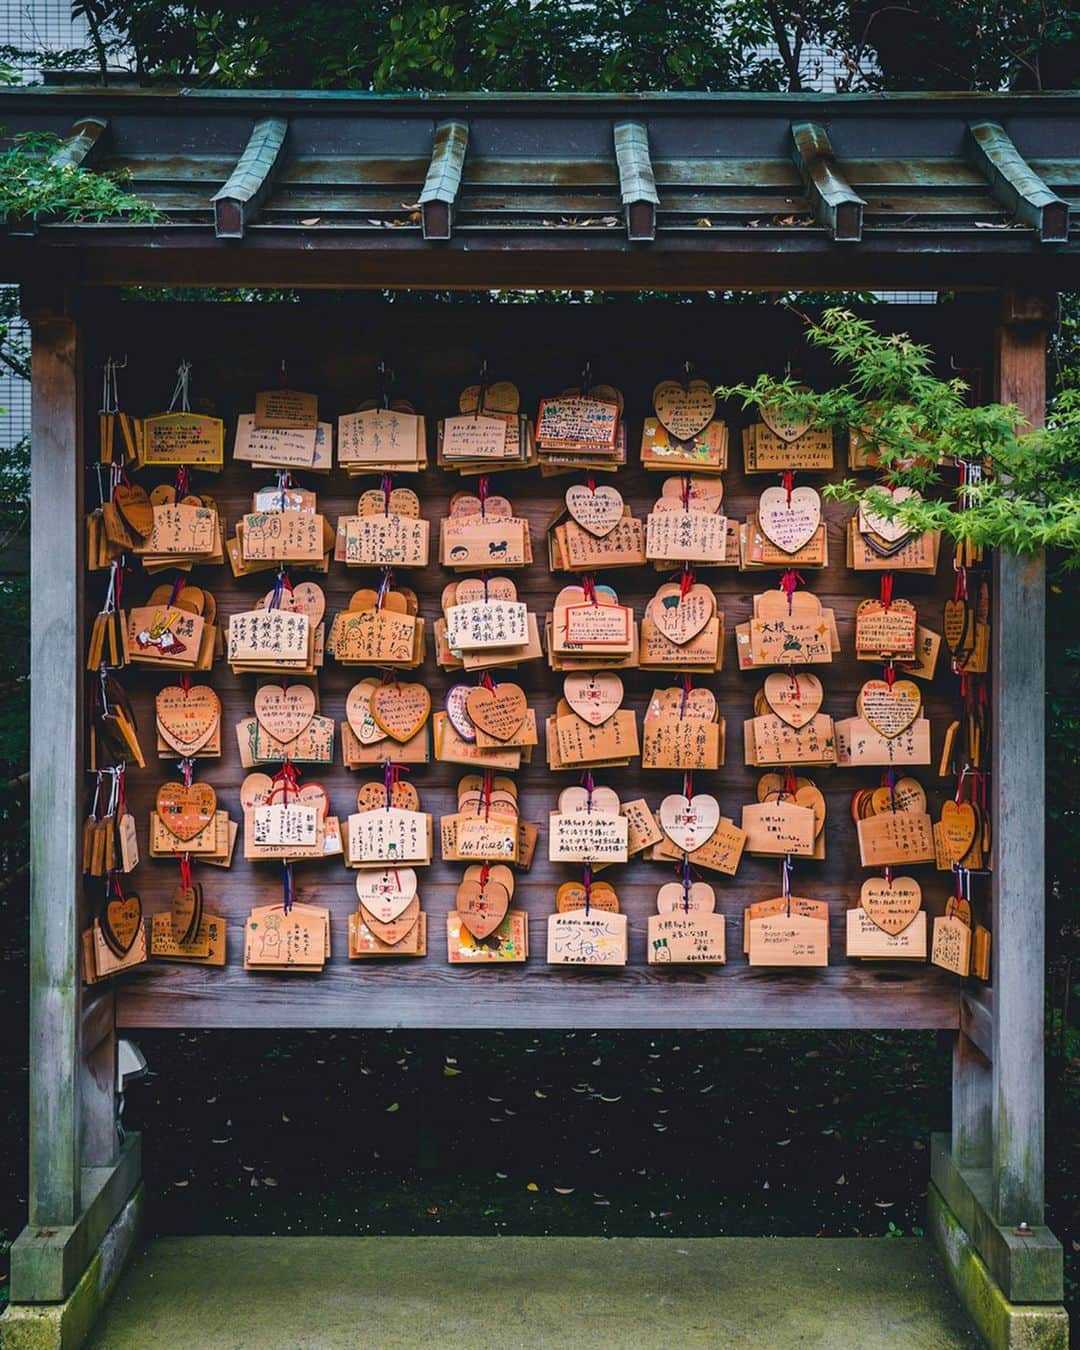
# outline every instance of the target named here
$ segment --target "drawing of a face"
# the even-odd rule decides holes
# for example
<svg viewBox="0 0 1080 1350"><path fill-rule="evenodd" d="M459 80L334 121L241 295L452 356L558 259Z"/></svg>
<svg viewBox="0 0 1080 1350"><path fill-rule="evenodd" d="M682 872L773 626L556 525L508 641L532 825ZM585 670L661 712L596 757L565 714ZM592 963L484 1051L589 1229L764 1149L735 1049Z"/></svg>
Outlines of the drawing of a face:
<svg viewBox="0 0 1080 1350"><path fill-rule="evenodd" d="M459 545L452 548L450 552L450 556L452 560L459 560L468 556L468 549L464 546Z"/></svg>

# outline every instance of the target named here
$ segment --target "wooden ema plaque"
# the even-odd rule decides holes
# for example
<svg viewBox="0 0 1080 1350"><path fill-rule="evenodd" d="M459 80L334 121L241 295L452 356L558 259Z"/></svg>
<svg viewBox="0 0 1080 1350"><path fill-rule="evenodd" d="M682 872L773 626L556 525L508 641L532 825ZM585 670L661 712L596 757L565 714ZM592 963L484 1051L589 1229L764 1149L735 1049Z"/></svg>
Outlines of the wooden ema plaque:
<svg viewBox="0 0 1080 1350"><path fill-rule="evenodd" d="M623 710L637 721L637 745L620 768L593 770L598 781L616 787L628 818L628 862L607 866L627 922L627 965L591 971L547 963L547 929L558 885L581 876L581 864L548 858L548 816L562 787L579 782L580 767L549 771L547 722L554 717L566 672L532 660L501 676L520 685L535 712L538 743L515 769L523 820L541 824L533 868L521 872L500 946L518 959L498 959L491 948L455 939L453 964L447 964L449 917L465 863L443 861L436 839L430 864L417 868L427 921L427 958L349 960L349 916L357 912L355 876L339 855L296 865L299 897L330 910L331 950L318 976L242 970L244 924L252 908L281 902L280 866L245 859L240 838L229 870L192 864L229 935L225 965L203 969L155 959L115 983L120 1026L600 1026L957 1026L960 980L929 963L904 962L902 984L886 978L890 963L845 959L845 923L866 878L847 804L855 787L878 787L885 765L807 768L829 801L826 858L796 863L793 889L831 902L832 964L802 972L750 968L742 952L743 912L749 901L776 895L778 860L742 849L741 806L754 801L761 769L744 763L740 729L766 676L783 664L740 670L734 631L751 622L754 595L777 588L780 571L704 565L700 571L724 615L723 668L694 678L715 691L732 746L697 787L718 797L722 820L691 863L716 886L716 912L727 920L727 964L649 965L648 928L659 888L682 858L663 838L636 846L631 804L643 801L654 816L664 795L680 786L682 769L643 769L644 711L654 689L676 684L677 665L655 672L622 665ZM254 412L256 395L280 364L284 329L317 376L296 379L318 397L318 420L333 427L334 461L325 475L288 465L330 522L355 514L359 493L379 486L379 470L338 464L338 423L375 389L363 383L383 349L410 353L401 389L427 424L427 469L394 469L395 484L413 487L432 526L428 565L395 575L394 586L416 592L420 612L386 616L403 660L413 660L416 625L424 623L428 642L420 664L400 677L425 684L431 695L430 728L405 745L359 747L344 718L347 695L359 679L384 675L368 623L353 619L341 652L358 662L344 665L330 651L318 673L319 713L338 725L331 762L303 767L303 778L323 782L344 837L360 783L381 776L387 758L405 762L434 823L457 812L457 780L475 766L431 755L447 687L477 676L439 669L432 634L445 584L461 575L437 561L439 528L452 493L477 484L435 465L435 420L456 411L461 390L476 379L474 352L491 351L520 384L523 410L534 418L539 400L575 382L566 368L566 307L530 306L526 325L519 306L377 306L377 323L359 322L351 300L332 306L313 293L288 306L217 306L212 326L184 305L115 304L104 294L87 319L85 406L98 408L101 364L110 351L131 352L127 383L151 391L175 368L177 350L200 351L196 385L227 417L223 468L211 477L192 470L194 485L213 496L230 533L274 475L233 457L237 414ZM260 679L281 681L284 672L246 673L219 656L206 671L139 664L120 673L131 697L148 766L128 769L128 797L143 856L134 875L147 918L166 910L178 876L175 854L150 858L146 833L156 788L175 768L154 753L155 694L184 675L215 688L222 706L221 755L198 761L196 777L215 786L220 810L242 827L239 787L245 776L234 727L252 711ZM595 475L616 485L632 517L644 524L666 475L709 472L702 460L663 459L662 472L640 465L642 434L656 383L673 372L687 343L686 307L621 306L619 354L603 374L624 391L628 462L614 475ZM865 679L881 674L881 662L856 662L853 643L855 603L878 594L879 576L846 568L843 541L851 507L822 498L830 544L828 565L803 577L835 621L840 646L810 667L825 687L823 710L842 723ZM541 622L571 574L547 572L546 531L582 470L551 476L517 468L492 474L492 491L505 495L530 528L534 562L509 574L498 560L487 570L516 578L520 599ZM725 353L722 373L703 354L698 365L715 379L755 379L763 353L776 348L776 315L740 305L737 314L720 308L708 340ZM249 576L199 564L192 578L217 598L217 626L227 639L231 615L261 613L276 568ZM936 575L898 576L896 592L914 599L921 623L937 632L954 579L948 555ZM326 633L359 587L378 588L379 570L331 561L329 573L312 578L326 591ZM669 573L638 565L600 573L638 620ZM920 680L936 760L956 689L943 648L932 680ZM747 518L772 479L745 475L737 444L721 477L730 520ZM574 347L604 353L611 345L611 306L574 308ZM929 864L913 868L923 887L929 939L952 879ZM896 319L917 341L935 337L929 323L950 324L949 306L921 306ZM124 610L143 605L154 583L137 568L124 584ZM915 767L928 791L934 821L950 785ZM85 611L97 614L106 573L87 577ZM174 477L174 466L135 475L149 485ZM807 477L818 489L847 472L840 461L832 473ZM345 746L371 760L349 769L341 756ZM416 427L406 453L417 461ZM311 574L292 569L294 586Z"/></svg>

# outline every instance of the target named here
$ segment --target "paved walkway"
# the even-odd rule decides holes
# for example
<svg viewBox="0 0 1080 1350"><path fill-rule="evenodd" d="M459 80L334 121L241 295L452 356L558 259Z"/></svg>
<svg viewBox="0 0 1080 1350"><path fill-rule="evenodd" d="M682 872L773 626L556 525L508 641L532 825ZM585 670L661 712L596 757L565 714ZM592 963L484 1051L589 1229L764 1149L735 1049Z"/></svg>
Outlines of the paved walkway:
<svg viewBox="0 0 1080 1350"><path fill-rule="evenodd" d="M321 1350L325 1347L453 1347L457 1350L622 1347L626 1350L679 1347L819 1347L831 1350L941 1350L977 1346L927 1244L918 1239L788 1239L374 1238L200 1238L157 1239L144 1247L134 1260L89 1344L95 1350L172 1350Z"/></svg>

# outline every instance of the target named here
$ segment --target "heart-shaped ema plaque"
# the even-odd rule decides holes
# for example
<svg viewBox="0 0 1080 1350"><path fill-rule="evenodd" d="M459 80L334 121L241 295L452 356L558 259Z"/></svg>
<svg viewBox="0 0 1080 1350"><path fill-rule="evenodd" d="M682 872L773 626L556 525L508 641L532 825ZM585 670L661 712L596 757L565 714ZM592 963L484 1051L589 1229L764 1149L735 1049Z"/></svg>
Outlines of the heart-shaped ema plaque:
<svg viewBox="0 0 1080 1350"><path fill-rule="evenodd" d="M591 535L601 538L611 533L623 515L624 507L623 498L617 489L608 485L590 487L586 485L576 485L567 489L565 496L566 506L572 518Z"/></svg>
<svg viewBox="0 0 1080 1350"><path fill-rule="evenodd" d="M385 783L374 781L362 785L357 794L357 812L362 813L386 808L387 804ZM403 780L399 780L391 785L389 806L393 809L412 811L419 811L419 795L414 785Z"/></svg>
<svg viewBox="0 0 1080 1350"><path fill-rule="evenodd" d="M660 914L685 912L694 913L713 913L715 909L715 892L712 886L704 882L693 882L685 891L682 883L677 881L664 884L659 888L657 896L657 909Z"/></svg>
<svg viewBox="0 0 1080 1350"><path fill-rule="evenodd" d="M761 531L776 547L789 554L795 554L813 538L821 522L821 499L816 490L805 486L791 489L790 498L786 488L778 486L764 490L759 500L758 521Z"/></svg>
<svg viewBox="0 0 1080 1350"><path fill-rule="evenodd" d="M658 420L673 438L680 441L690 440L704 430L716 413L716 401L709 383L703 379L695 378L683 383L676 380L665 380L658 383L653 389L653 406Z"/></svg>
<svg viewBox="0 0 1080 1350"><path fill-rule="evenodd" d="M384 921L379 919L361 903L360 914L365 925L374 936L387 945L394 946L407 937L419 919L420 911L420 900L418 895L414 895L403 910L391 920Z"/></svg>
<svg viewBox="0 0 1080 1350"><path fill-rule="evenodd" d="M399 743L407 742L420 731L427 721L431 707L430 695L424 684L395 681L379 685L372 693L370 699L370 714L377 727Z"/></svg>
<svg viewBox="0 0 1080 1350"><path fill-rule="evenodd" d="M927 810L927 799L925 790L919 782L912 777L906 776L897 780L891 788L887 783L872 791L871 798L874 815L887 811L894 811L919 814L925 814Z"/></svg>
<svg viewBox="0 0 1080 1350"><path fill-rule="evenodd" d="M915 682L907 679L897 680L891 685L883 678L866 681L860 690L856 701L858 713L882 736L891 739L903 733L915 720L921 708L921 691Z"/></svg>
<svg viewBox="0 0 1080 1350"><path fill-rule="evenodd" d="M468 931L478 940L486 938L500 925L508 910L510 898L507 888L489 875L484 883L477 879L466 879L458 886L455 907Z"/></svg>
<svg viewBox="0 0 1080 1350"><path fill-rule="evenodd" d="M705 628L716 613L716 598L711 589L699 583L692 584L684 593L679 583L662 585L647 606L647 614L656 628L673 644L682 645L690 641Z"/></svg>
<svg viewBox="0 0 1080 1350"><path fill-rule="evenodd" d="M417 876L415 870L405 868L391 869L379 871L359 871L356 880L356 890L360 903L371 916L382 923L390 923L403 913L417 894Z"/></svg>
<svg viewBox="0 0 1080 1350"><path fill-rule="evenodd" d="M872 498L864 497L860 503L858 517L859 529L876 535L888 545L898 544L912 534L913 530L898 517L890 519L872 506ZM875 490L887 497L891 496L892 503L898 506L907 501L917 501L922 500L921 494L914 488L901 486L890 492L888 488L879 485Z"/></svg>
<svg viewBox="0 0 1080 1350"><path fill-rule="evenodd" d="M583 882L564 882L556 891L556 910L561 913L586 909L586 889ZM590 886L588 894L588 909L611 913L619 913L621 908L614 888L608 883L600 881L593 881Z"/></svg>
<svg viewBox="0 0 1080 1350"><path fill-rule="evenodd" d="M567 675L564 681L564 696L569 707L589 725L598 726L607 721L621 706L624 690L620 677L614 672L578 673Z"/></svg>
<svg viewBox="0 0 1080 1350"><path fill-rule="evenodd" d="M137 534L145 538L152 533L154 521L153 505L145 489L141 485L120 483L117 485L112 501L128 526Z"/></svg>
<svg viewBox="0 0 1080 1350"><path fill-rule="evenodd" d="M558 799L558 810L560 814L583 814L596 813L619 816L621 807L620 798L614 789L604 786L594 786L591 792L584 786L565 787L560 793Z"/></svg>
<svg viewBox="0 0 1080 1350"><path fill-rule="evenodd" d="M667 836L681 851L691 853L708 841L717 828L720 818L720 807L716 799L709 794L695 794L690 800L684 794L670 794L661 803L658 815L659 824Z"/></svg>
<svg viewBox="0 0 1080 1350"><path fill-rule="evenodd" d="M922 903L921 885L914 878L907 876L894 876L890 882L883 878L870 878L862 884L860 898L861 906L873 923L881 930L892 935L902 932L914 919L920 910Z"/></svg>
<svg viewBox="0 0 1080 1350"><path fill-rule="evenodd" d="M213 820L217 804L216 794L213 787L206 783L194 782L188 787L182 781L165 783L160 786L156 795L156 812L163 825L181 842L188 842L199 834Z"/></svg>
<svg viewBox="0 0 1080 1350"><path fill-rule="evenodd" d="M379 681L370 677L360 681L352 687L347 696L345 711L349 726L362 745L373 745L387 739L387 734L378 724L372 715L371 700L375 692L381 687Z"/></svg>
<svg viewBox="0 0 1080 1350"><path fill-rule="evenodd" d="M315 714L316 704L315 691L307 685L293 684L285 686L276 683L261 686L256 693L254 701L255 715L260 727L270 736L286 745L298 738L308 726Z"/></svg>
<svg viewBox="0 0 1080 1350"><path fill-rule="evenodd" d="M814 675L801 671L797 673L777 672L767 675L764 684L764 695L769 708L785 723L797 730L808 724L820 710L823 700L823 687L820 680Z"/></svg>
<svg viewBox="0 0 1080 1350"><path fill-rule="evenodd" d="M445 697L445 706L448 720L461 739L469 743L476 742L476 728L468 712L468 697L474 690L474 686L459 683L451 686L447 691Z"/></svg>
<svg viewBox="0 0 1080 1350"><path fill-rule="evenodd" d="M312 781L303 784L295 794L290 792L289 802L314 807L320 820L324 820L329 813L330 807L329 796L324 786L320 783Z"/></svg>
<svg viewBox="0 0 1080 1350"><path fill-rule="evenodd" d="M242 809L246 812L254 810L256 807L266 805L269 801L275 785L270 775L257 771L248 774L242 782L240 788L240 798Z"/></svg>
<svg viewBox="0 0 1080 1350"><path fill-rule="evenodd" d="M971 850L978 830L978 818L972 803L966 802L947 801L942 805L941 818L941 826L942 840L946 854L953 863L960 865Z"/></svg>
<svg viewBox="0 0 1080 1350"><path fill-rule="evenodd" d="M808 415L798 416L793 411L783 412L777 405L762 405L758 411L763 423L776 435L787 442L795 441L810 428L812 419ZM807 386L797 386L797 392L807 394L811 392Z"/></svg>
<svg viewBox="0 0 1080 1350"><path fill-rule="evenodd" d="M99 921L102 936L115 955L121 958L127 955L136 941L142 922L142 907L140 897L133 892L121 897L114 897L102 906Z"/></svg>
<svg viewBox="0 0 1080 1350"><path fill-rule="evenodd" d="M158 691L155 702L157 726L162 739L181 756L194 756L212 737L220 721L221 705L217 693L209 685L196 685L186 691L180 686L167 686Z"/></svg>
<svg viewBox="0 0 1080 1350"><path fill-rule="evenodd" d="M527 711L527 699L525 693L518 685L508 682L504 682L491 689L481 686L470 689L466 699L467 714L473 725L494 738L506 741L516 733L524 721Z"/></svg>
<svg viewBox="0 0 1080 1350"><path fill-rule="evenodd" d="M667 718L678 720L705 721L712 722L717 720L718 707L715 695L712 690L701 687L687 688L672 688L654 690L649 700L646 716L652 719Z"/></svg>

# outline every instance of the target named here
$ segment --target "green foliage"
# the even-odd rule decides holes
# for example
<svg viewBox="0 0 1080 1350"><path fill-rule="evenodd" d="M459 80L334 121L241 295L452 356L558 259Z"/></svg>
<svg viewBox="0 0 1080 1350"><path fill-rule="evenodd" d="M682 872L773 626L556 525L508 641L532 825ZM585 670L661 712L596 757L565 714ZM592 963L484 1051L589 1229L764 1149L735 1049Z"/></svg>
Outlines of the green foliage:
<svg viewBox="0 0 1080 1350"><path fill-rule="evenodd" d="M869 507L918 531L939 529L952 538L1020 554L1052 547L1080 566L1080 388L1065 389L1056 397L1046 429L1026 430L1017 408L994 403L972 407L966 402L967 386L959 379L941 380L933 372L933 353L904 334L883 334L870 322L845 309L831 308L808 327L807 341L828 351L845 372L841 384L819 394L788 378L759 377L756 382L718 390L722 396L740 398L744 407L774 407L783 415L857 434L878 454L883 482L890 488L906 486L934 496L898 503L880 486L865 489L853 479L824 487L825 495L852 503L865 499ZM955 492L946 488L945 467L964 462L983 468L982 481L967 489L967 510L956 511Z"/></svg>
<svg viewBox="0 0 1080 1350"><path fill-rule="evenodd" d="M204 3L200 0L76 0L92 24L99 65L134 52L137 72L155 78L179 78L229 87L269 86L395 90L577 90L598 92L797 88L807 42L846 43L848 5L837 0L806 0L789 8L754 0L627 4L624 0L493 0L435 5L418 0L357 5L348 0L280 0L273 5ZM764 49L775 41L782 54L779 59Z"/></svg>
<svg viewBox="0 0 1080 1350"><path fill-rule="evenodd" d="M361 5L345 0L210 3L206 0L74 0L73 11L87 20L90 44L78 53L48 52L37 54L45 66L96 65L105 79L110 65L134 63L138 75L235 87L277 86L376 90L574 90L608 92L660 90L763 90L815 88L825 60L836 89L899 88L959 89L1042 88L1076 84L1080 18L1074 6L1051 6L1048 0L929 0L916 6L881 0L718 0L627 3L623 0L464 0L440 5L424 0L375 0Z"/></svg>
<svg viewBox="0 0 1080 1350"><path fill-rule="evenodd" d="M39 133L19 135L10 146L0 151L0 217L8 220L58 218L68 222L103 221L118 217L140 223L162 220L162 214L149 202L123 190L120 175L95 173L78 165L64 162L54 156L62 143L56 136Z"/></svg>

